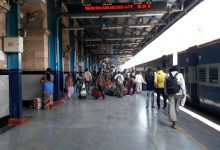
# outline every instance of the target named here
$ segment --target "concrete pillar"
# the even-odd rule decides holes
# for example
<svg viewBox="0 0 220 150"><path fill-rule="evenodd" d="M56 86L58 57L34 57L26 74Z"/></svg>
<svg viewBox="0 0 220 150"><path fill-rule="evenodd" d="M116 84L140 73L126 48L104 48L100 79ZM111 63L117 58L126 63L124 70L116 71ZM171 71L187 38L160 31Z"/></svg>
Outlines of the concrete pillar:
<svg viewBox="0 0 220 150"><path fill-rule="evenodd" d="M78 72L83 71L84 67L83 69L84 66L79 66L80 65L79 62L82 62L84 54L83 53L81 39L80 41L81 35L81 31L77 31L77 36L79 37L78 42L78 69L79 67L78 71L80 71Z"/></svg>
<svg viewBox="0 0 220 150"><path fill-rule="evenodd" d="M3 37L6 36L6 13L10 10L10 6L2 1L0 1L0 9L1 7L0 12L0 57L1 55L0 60L0 69L7 69L7 57L5 53L3 51Z"/></svg>
<svg viewBox="0 0 220 150"><path fill-rule="evenodd" d="M55 48L58 48L59 53L58 58L59 63L58 68L59 75L60 87L60 91L62 95L64 92L64 68L63 53L63 44L62 46L63 40L62 27L63 17L59 20L58 27L58 35L57 35L58 37L58 41L55 41L59 43L55 45L57 45L59 46ZM63 1L59 0L57 3L57 12L58 10L57 14L59 14L60 11L61 13L61 2ZM57 16L58 18L58 15Z"/></svg>
<svg viewBox="0 0 220 150"><path fill-rule="evenodd" d="M80 56L79 49L79 43L78 39L74 39L74 43L75 53L75 72L78 72L79 70L79 66L78 68L79 64L79 60L80 62L79 57ZM74 31L74 36L78 36L78 31ZM75 25L75 22L74 23Z"/></svg>
<svg viewBox="0 0 220 150"><path fill-rule="evenodd" d="M70 56L71 50L69 44L69 31L63 31L63 52L64 66L64 72L70 72Z"/></svg>
<svg viewBox="0 0 220 150"><path fill-rule="evenodd" d="M0 85L5 85L0 87L0 96L1 94L0 101L0 128L8 125L8 120L10 119L9 104L9 75L7 61L7 56L5 52L4 54L3 43L3 37L5 37L7 35L6 30L6 22L7 24L6 17L6 12L7 14L9 10L10 12L10 6L6 3L4 1L0 1Z"/></svg>
<svg viewBox="0 0 220 150"><path fill-rule="evenodd" d="M49 31L46 29L48 28L47 21L47 8L46 4L41 2L42 1L35 1L31 2L25 2L22 8L22 11L24 15L23 20L22 18L22 23L26 31L26 35L27 35L24 39L24 50L22 62L23 64L23 70L26 71L42 71L46 70L47 67L48 69L48 41Z"/></svg>
<svg viewBox="0 0 220 150"><path fill-rule="evenodd" d="M17 125L22 124L26 122L26 119L23 119L22 98L22 80L21 76L22 72L22 58L21 53L9 53L8 56L9 79L9 97L10 113L10 117L9 124L12 125ZM20 14L21 10L20 5L17 4L12 1L10 1L11 6L11 10L10 11L7 15L7 36L19 36L20 32L19 31L21 28Z"/></svg>

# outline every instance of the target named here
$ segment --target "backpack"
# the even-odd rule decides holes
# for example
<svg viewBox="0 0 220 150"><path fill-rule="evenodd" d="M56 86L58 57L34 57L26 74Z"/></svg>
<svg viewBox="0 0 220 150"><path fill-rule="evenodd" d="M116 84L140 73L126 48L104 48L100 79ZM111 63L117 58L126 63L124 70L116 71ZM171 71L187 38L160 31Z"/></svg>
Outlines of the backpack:
<svg viewBox="0 0 220 150"><path fill-rule="evenodd" d="M172 73L170 73L168 78L166 80L166 86L167 94L170 95L174 95L178 93L179 93L180 89L180 85L179 85L176 77L178 74L177 72L173 77Z"/></svg>

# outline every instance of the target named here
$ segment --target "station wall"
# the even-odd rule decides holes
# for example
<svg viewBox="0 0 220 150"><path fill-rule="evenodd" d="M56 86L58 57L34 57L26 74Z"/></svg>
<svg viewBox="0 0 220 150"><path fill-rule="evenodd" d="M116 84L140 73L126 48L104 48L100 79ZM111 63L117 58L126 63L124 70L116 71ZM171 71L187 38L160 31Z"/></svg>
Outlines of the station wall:
<svg viewBox="0 0 220 150"><path fill-rule="evenodd" d="M24 101L31 100L34 98L40 98L42 94L42 88L40 82L41 76L42 78L43 73L41 74L23 74L22 77L22 96Z"/></svg>
<svg viewBox="0 0 220 150"><path fill-rule="evenodd" d="M10 6L6 3L4 1L0 1L0 96L0 119L9 115L9 77L7 67L8 69L7 60L7 56L5 52L4 54L3 43L3 37L7 36L6 35L6 13L10 10ZM0 125L1 127L1 123Z"/></svg>
<svg viewBox="0 0 220 150"><path fill-rule="evenodd" d="M9 115L9 79L8 75L0 75L0 96L1 94L0 101L0 118L4 117L5 116Z"/></svg>

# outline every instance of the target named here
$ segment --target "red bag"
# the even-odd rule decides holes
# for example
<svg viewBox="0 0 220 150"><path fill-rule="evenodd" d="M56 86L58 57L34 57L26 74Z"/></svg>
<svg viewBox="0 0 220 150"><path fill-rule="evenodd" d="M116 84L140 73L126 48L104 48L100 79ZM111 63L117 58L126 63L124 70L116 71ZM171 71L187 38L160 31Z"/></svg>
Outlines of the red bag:
<svg viewBox="0 0 220 150"><path fill-rule="evenodd" d="M101 92L97 89L95 87L92 91L92 96L96 98L97 99L102 96Z"/></svg>

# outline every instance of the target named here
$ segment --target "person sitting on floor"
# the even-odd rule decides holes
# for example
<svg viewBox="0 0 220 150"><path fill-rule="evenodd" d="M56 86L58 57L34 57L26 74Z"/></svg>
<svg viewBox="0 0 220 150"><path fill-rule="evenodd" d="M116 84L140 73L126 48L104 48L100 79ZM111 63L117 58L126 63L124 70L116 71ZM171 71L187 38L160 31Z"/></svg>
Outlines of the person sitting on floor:
<svg viewBox="0 0 220 150"><path fill-rule="evenodd" d="M50 78L52 82L54 81L54 77L52 73L51 75L51 69L49 68L47 68L44 75L42 76L40 81L42 85L46 79L46 74L49 73L51 77Z"/></svg>
<svg viewBox="0 0 220 150"><path fill-rule="evenodd" d="M52 81L50 73L48 73L50 72L46 73L46 77L43 83L42 82L43 97L43 108L46 109L51 109L53 104L53 87L54 89L53 81Z"/></svg>

